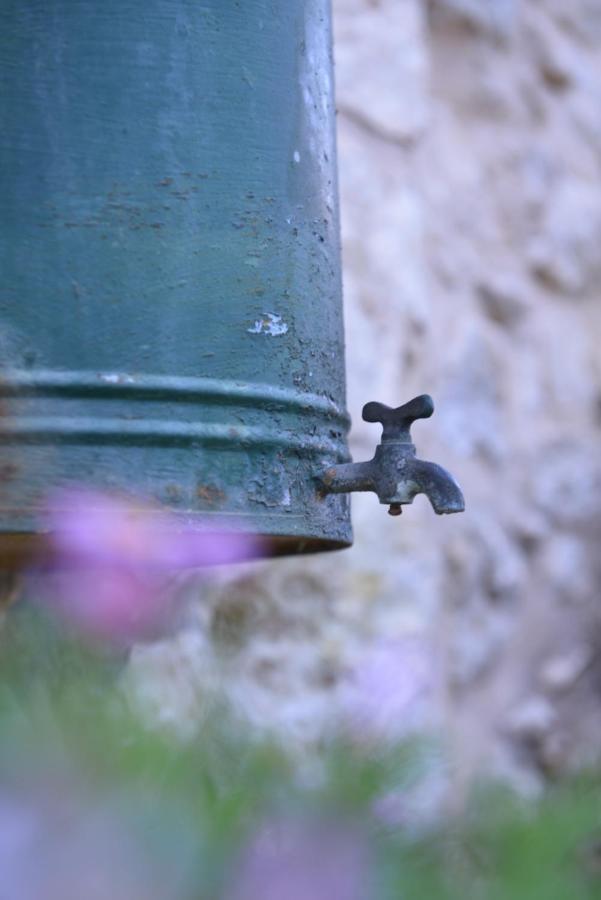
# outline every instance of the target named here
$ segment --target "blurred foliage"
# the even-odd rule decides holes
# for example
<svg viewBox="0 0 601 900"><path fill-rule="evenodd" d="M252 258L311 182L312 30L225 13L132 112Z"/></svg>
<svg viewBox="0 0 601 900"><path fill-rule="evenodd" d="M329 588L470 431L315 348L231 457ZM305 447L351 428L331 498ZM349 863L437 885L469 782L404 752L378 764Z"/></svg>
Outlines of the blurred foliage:
<svg viewBox="0 0 601 900"><path fill-rule="evenodd" d="M81 897L174 898L272 898L276 900L376 898L463 898L512 898L595 898L601 896L601 779L595 774L551 786L538 802L526 801L497 786L478 786L460 813L449 813L425 824L403 812L403 798L431 776L432 745L416 740L393 745L358 744L341 734L323 743L308 774L271 739L251 733L224 707L215 707L192 741L184 742L144 726L128 706L118 680L125 655L98 645L87 644L34 608L24 605L8 615L0 634L0 897L19 900ZM364 880L350 888L341 876L348 870L348 854L340 856L340 887L324 882L324 863L310 859L315 848L291 857L289 847L281 856L281 868L291 867L285 889L275 886L273 865L256 866L244 877L244 860L258 833L277 822L298 822L315 836L324 828L344 828L361 849ZM378 801L389 794L401 800L398 821L378 814ZM299 878L298 864L311 873L311 883Z"/></svg>

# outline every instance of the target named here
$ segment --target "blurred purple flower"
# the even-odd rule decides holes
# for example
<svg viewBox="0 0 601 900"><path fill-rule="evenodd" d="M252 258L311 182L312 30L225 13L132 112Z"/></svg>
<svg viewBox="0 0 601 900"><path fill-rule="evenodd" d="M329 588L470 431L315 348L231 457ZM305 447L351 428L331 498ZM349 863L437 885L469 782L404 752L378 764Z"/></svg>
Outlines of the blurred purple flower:
<svg viewBox="0 0 601 900"><path fill-rule="evenodd" d="M341 823L284 820L265 827L250 843L239 862L230 890L225 893L226 900L311 900L364 900L368 895L369 862L366 841L356 829Z"/></svg>
<svg viewBox="0 0 601 900"><path fill-rule="evenodd" d="M149 847L146 822L109 795L109 801L96 797L85 799L75 795L76 785L66 781L62 786L65 794L54 798L34 791L0 792L0 899L5 900L101 900L180 900L192 896L193 849L195 845L182 828L179 845L168 841L164 851L153 844Z"/></svg>
<svg viewBox="0 0 601 900"><path fill-rule="evenodd" d="M402 789L393 789L377 797L374 802L372 808L372 812L377 822L388 828L398 828L407 824L408 812L408 803L406 791Z"/></svg>
<svg viewBox="0 0 601 900"><path fill-rule="evenodd" d="M27 863L31 861L31 850L38 831L37 819L32 811L2 789L0 793L0 871L2 875L2 886L0 890L0 897L4 896L20 900L28 897L30 888L26 882L31 879Z"/></svg>
<svg viewBox="0 0 601 900"><path fill-rule="evenodd" d="M372 813L376 822L387 830L401 829L406 833L410 833L414 835L423 834L438 825L448 811L447 806L450 795L449 789L450 785L446 762L440 754L431 755L429 759L425 759L422 752L420 759L420 771L404 783L386 791L376 798L372 806Z"/></svg>
<svg viewBox="0 0 601 900"><path fill-rule="evenodd" d="M423 727L433 697L434 687L434 671L431 649L423 639L411 636L400 640L382 642L364 656L354 670L352 681L342 689L342 716L344 729L359 742L385 739L400 740Z"/></svg>
<svg viewBox="0 0 601 900"><path fill-rule="evenodd" d="M180 523L162 511L111 495L84 489L72 489L55 494L50 498L45 523L47 551L42 582L46 600L85 634L97 638L126 642L154 634L165 624L172 610L172 593L169 589L170 576L182 569L212 566L247 560L257 556L259 551L257 538L240 532L218 532L206 530L183 530Z"/></svg>

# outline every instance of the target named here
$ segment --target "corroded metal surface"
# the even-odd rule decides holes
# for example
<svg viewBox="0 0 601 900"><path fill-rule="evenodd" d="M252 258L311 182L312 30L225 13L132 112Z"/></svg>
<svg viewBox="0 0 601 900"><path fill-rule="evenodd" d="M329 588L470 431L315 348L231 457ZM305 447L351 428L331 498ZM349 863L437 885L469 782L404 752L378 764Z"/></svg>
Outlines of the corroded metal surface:
<svg viewBox="0 0 601 900"><path fill-rule="evenodd" d="M0 395L0 531L14 535L33 532L46 489L75 480L153 497L191 526L208 515L274 537L274 546L290 551L349 544L351 537L346 497L320 498L311 474L317 465L333 465L347 459L343 345L329 0L292 0L278 5L262 0L193 2L189 0L52 0L40 5L7 0L0 11L0 64L11 80L1 110L0 174L6 237L1 248L0 339L4 367Z"/></svg>
<svg viewBox="0 0 601 900"><path fill-rule="evenodd" d="M452 475L437 464L417 459L415 445L411 442L410 427L415 420L430 417L434 411L433 399L428 395L422 395L395 409L377 402L370 402L364 406L362 414L365 421L382 423L383 427L381 442L377 447L373 459L365 462L343 464L327 468L317 474L316 478L324 495L365 491L375 492L382 504L389 505L389 513L394 516L401 515L403 505L412 503L415 496L421 492L427 496L435 512L440 515L464 511L465 504L462 492Z"/></svg>

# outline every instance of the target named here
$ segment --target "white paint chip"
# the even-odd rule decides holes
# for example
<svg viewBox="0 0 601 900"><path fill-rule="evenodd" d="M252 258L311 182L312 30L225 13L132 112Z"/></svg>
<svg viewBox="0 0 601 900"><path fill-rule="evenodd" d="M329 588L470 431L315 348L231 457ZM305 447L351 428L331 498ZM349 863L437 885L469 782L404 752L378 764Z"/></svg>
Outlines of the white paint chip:
<svg viewBox="0 0 601 900"><path fill-rule="evenodd" d="M285 334L288 332L288 326L283 320L281 316L271 313L264 313L263 318L256 320L252 328L247 329L247 332L253 334L264 334L274 336Z"/></svg>
<svg viewBox="0 0 601 900"><path fill-rule="evenodd" d="M296 149L293 154L293 160L295 164L299 164L301 159L300 152Z"/></svg>
<svg viewBox="0 0 601 900"><path fill-rule="evenodd" d="M100 380L108 384L124 384L122 383L130 384L134 383L134 378L130 376L125 374L111 373L100 373L99 376Z"/></svg>

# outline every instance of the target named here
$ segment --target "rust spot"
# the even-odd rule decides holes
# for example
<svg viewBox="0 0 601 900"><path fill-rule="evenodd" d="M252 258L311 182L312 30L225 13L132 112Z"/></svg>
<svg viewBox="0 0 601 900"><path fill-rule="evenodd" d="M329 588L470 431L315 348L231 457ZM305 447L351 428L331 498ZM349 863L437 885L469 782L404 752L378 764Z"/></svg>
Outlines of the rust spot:
<svg viewBox="0 0 601 900"><path fill-rule="evenodd" d="M175 483L171 483L166 485L165 490L165 496L167 501L172 503L176 503L180 501L181 497L181 490L179 486Z"/></svg>
<svg viewBox="0 0 601 900"><path fill-rule="evenodd" d="M221 503L225 500L226 496L225 492L216 486L209 484L202 484L197 487L196 493L199 500L209 506L213 507Z"/></svg>
<svg viewBox="0 0 601 900"><path fill-rule="evenodd" d="M0 482L3 483L9 482L17 476L19 472L19 467L16 463L8 462L0 465Z"/></svg>

